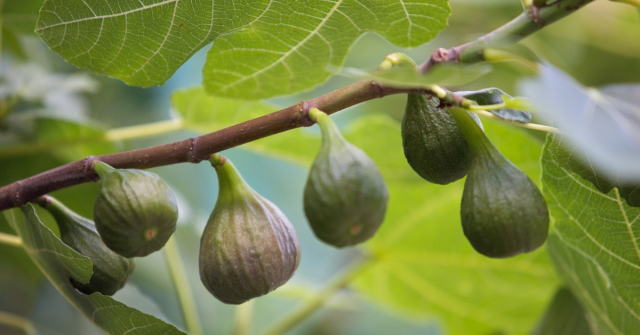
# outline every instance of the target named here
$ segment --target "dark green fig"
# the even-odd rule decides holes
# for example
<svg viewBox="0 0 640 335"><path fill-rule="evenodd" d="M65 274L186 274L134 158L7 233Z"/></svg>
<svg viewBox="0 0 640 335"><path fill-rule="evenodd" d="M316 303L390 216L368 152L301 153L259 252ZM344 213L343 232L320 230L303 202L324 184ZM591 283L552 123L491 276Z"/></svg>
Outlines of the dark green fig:
<svg viewBox="0 0 640 335"><path fill-rule="evenodd" d="M219 154L213 154L210 159L212 165L216 170L219 182L218 198L201 238L199 261L200 277L203 284L219 301L230 304L239 304L268 293L280 286L290 279L298 266L300 255L299 242L294 228L280 209L249 187L229 161Z"/></svg>
<svg viewBox="0 0 640 335"><path fill-rule="evenodd" d="M465 183L461 206L461 219L464 233L475 250L488 257L499 258L511 257L519 254L533 251L542 245L547 238L549 226L549 213L545 199L538 188L531 179L502 155L494 146L465 110L458 109L451 111L467 138L472 158L471 165Z"/></svg>
<svg viewBox="0 0 640 335"><path fill-rule="evenodd" d="M402 122L401 133L405 157L412 168L424 179L433 183L445 185L460 179L466 175L471 163L471 158L468 144L459 126L446 108L440 106L440 100L435 97L428 98L424 95L409 93L405 112ZM476 118L476 122L481 125L480 120Z"/></svg>
<svg viewBox="0 0 640 335"><path fill-rule="evenodd" d="M97 162L94 166L94 171L100 176L101 184L94 208L94 218L97 230L105 244L112 250L125 257L143 257L162 248L175 230L178 217L178 209L175 196L168 186L158 175L145 171L133 169L115 169L102 162Z"/></svg>
<svg viewBox="0 0 640 335"><path fill-rule="evenodd" d="M125 285L134 269L135 265L134 261L121 256L110 250L102 241L92 221L78 215L50 196L43 196L37 202L53 216L59 227L61 239L65 244L81 254L88 257L93 264L93 273L88 284L83 284L71 279L71 283L80 291L86 294L97 292L107 295L112 295Z"/></svg>
<svg viewBox="0 0 640 335"><path fill-rule="evenodd" d="M305 186L303 202L305 214L314 233L322 241L338 248L350 246L366 241L374 235L384 220L389 194L385 183L375 163L361 150L346 141L328 115L314 108L308 115L317 122L322 132L322 145L313 163Z"/></svg>

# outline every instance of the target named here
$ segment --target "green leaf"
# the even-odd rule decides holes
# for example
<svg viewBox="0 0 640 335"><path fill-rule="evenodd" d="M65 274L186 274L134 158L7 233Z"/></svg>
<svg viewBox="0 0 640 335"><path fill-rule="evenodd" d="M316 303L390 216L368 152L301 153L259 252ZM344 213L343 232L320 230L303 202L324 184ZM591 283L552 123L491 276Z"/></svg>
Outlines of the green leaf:
<svg viewBox="0 0 640 335"><path fill-rule="evenodd" d="M18 1L10 0L4 0L4 3L0 7L2 18L2 27L16 33L32 33L34 30L39 10L45 0L22 0Z"/></svg>
<svg viewBox="0 0 640 335"><path fill-rule="evenodd" d="M640 124L640 84L624 84L607 86L599 89L584 87L566 74L550 66L544 66L538 79L527 80L522 86L525 95L531 98L539 107L540 114L551 121L588 155L591 161L598 170L611 178L617 178L622 182L640 182Z"/></svg>
<svg viewBox="0 0 640 335"><path fill-rule="evenodd" d="M98 292L89 295L85 295L75 290L68 279L73 278L82 283L87 283L92 275L92 263L88 258L76 252L61 242L49 229L42 225L32 205L28 204L19 209L15 208L4 212L5 217L13 228L23 240L25 250L43 273L66 299L79 310L89 319L108 333L113 335L120 334L180 334L187 335L174 327L152 316L142 313Z"/></svg>
<svg viewBox="0 0 640 335"><path fill-rule="evenodd" d="M468 84L478 79L491 71L491 67L485 64L479 65L480 64L466 66L457 64L443 64L435 67L425 74L419 74L415 69L406 67L394 68L388 71L377 73L371 75L361 71L356 74L360 76L372 78L384 84L402 87L417 88L423 88L428 89L431 85L452 86L460 86Z"/></svg>
<svg viewBox="0 0 640 335"><path fill-rule="evenodd" d="M548 242L548 249L561 277L588 312L602 334L635 334L640 328L640 307L639 303L640 288L635 284L640 276L640 249L637 242L640 231L640 226L635 223L640 216L640 209L628 206L623 202L617 189L613 189L606 194L602 193L592 184L578 175L560 166L558 161L566 158L564 151L556 151L557 145L550 135L542 158L544 194L548 201L549 208L555 223L555 229Z"/></svg>
<svg viewBox="0 0 640 335"><path fill-rule="evenodd" d="M356 279L356 286L359 291L388 306L399 310L404 314L420 317L436 317L442 321L448 334L485 334L497 331L513 334L527 333L535 324L558 285L557 277L544 249L509 259L489 259L475 252L464 236L460 222L460 202L462 194L463 180L442 187L419 179L402 157L400 128L396 121L387 120L388 130L384 132L367 128L373 118L363 118L360 125L355 125L346 134L347 139L367 152L381 169L390 190L390 200L385 221L377 235L365 247L377 258L377 262ZM535 181L540 175L539 159L541 151L541 143L522 130L484 119L486 133L500 150ZM397 178L410 173L417 177Z"/></svg>
<svg viewBox="0 0 640 335"><path fill-rule="evenodd" d="M81 120L77 121L70 120L54 117L38 117L31 120L32 132L31 140L27 142L16 142L9 145L0 146L0 157L7 157L37 153L45 150L59 158L63 161L75 161L91 155L102 155L112 153L116 151L116 146L112 143L106 143L105 132L104 130L90 122Z"/></svg>
<svg viewBox="0 0 640 335"><path fill-rule="evenodd" d="M266 9L270 1L265 0L246 2L227 0L216 2L209 0L195 2L170 0L123 0L116 3L111 3L100 0L85 0L80 3L75 0L47 0L44 4L37 23L36 31L51 48L65 59L78 67L121 79L127 84L147 87L164 83L176 70L198 50L222 34L238 29L252 21Z"/></svg>
<svg viewBox="0 0 640 335"><path fill-rule="evenodd" d="M226 97L260 99L308 89L326 80L330 74L326 67L342 65L352 43L364 32L376 32L395 44L404 47L418 46L430 40L446 26L450 10L447 0L423 0L401 1L395 0L373 1L342 0L328 1L301 1L271 2L262 15L242 29L217 39L207 56L207 61L203 70L205 88L209 93Z"/></svg>
<svg viewBox="0 0 640 335"><path fill-rule="evenodd" d="M595 169L588 154L582 151L578 146L571 142L566 140L565 136L554 134L553 140L548 149L560 167L565 168L572 172L576 173L583 178L591 182L600 192L609 193L613 187L617 187L621 197L624 198L629 206L640 207L640 185L620 182L615 178L611 179Z"/></svg>
<svg viewBox="0 0 640 335"><path fill-rule="evenodd" d="M78 67L121 79L128 84L146 87L162 84L187 60L200 48L217 39L209 54L204 73L207 89L219 95L258 98L287 93L310 87L325 80L329 74L325 69L328 64L341 65L350 46L360 34L366 31L376 31L400 46L416 46L430 40L445 26L450 10L446 0L415 0L411 2L394 0L372 1L341 0L337 1L285 2L261 1L241 2L229 0L192 2L171 0L157 1L123 0L112 6L100 0L87 0L78 5L76 0L47 0L44 4L35 30L54 51Z"/></svg>
<svg viewBox="0 0 640 335"><path fill-rule="evenodd" d="M545 313L541 321L531 335L588 335L592 334L586 314L579 302L570 290L563 287L558 290L551 304Z"/></svg>

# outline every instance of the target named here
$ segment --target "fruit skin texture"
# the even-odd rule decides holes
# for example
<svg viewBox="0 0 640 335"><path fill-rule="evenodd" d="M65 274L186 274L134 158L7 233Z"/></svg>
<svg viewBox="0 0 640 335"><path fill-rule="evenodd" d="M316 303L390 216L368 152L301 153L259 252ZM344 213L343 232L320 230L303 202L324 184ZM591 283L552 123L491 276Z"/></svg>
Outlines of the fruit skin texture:
<svg viewBox="0 0 640 335"><path fill-rule="evenodd" d="M212 157L212 163L215 167L219 182L218 198L201 238L199 260L200 278L205 287L220 301L229 304L239 304L268 293L280 286L290 279L298 266L300 255L300 248L295 230L284 214L272 203L250 188L227 159L217 154Z"/></svg>
<svg viewBox="0 0 640 335"><path fill-rule="evenodd" d="M547 238L549 226L549 214L546 202L540 191L530 178L503 156L492 144L471 118L465 110L457 110L452 113L467 137L473 158L465 184L461 205L461 219L464 233L475 250L486 256L494 258L505 258L533 251L542 245Z"/></svg>
<svg viewBox="0 0 640 335"><path fill-rule="evenodd" d="M56 200L47 196L43 206L53 216L58 225L62 241L77 252L89 258L93 264L93 274L88 284L82 284L71 278L71 282L75 288L83 293L88 294L99 292L105 295L113 295L126 284L135 267L134 261L121 256L110 250L102 241L92 221L82 217L72 211Z"/></svg>
<svg viewBox="0 0 640 335"><path fill-rule="evenodd" d="M435 96L429 99L424 95L409 93L405 113L402 121L401 132L405 157L412 168L424 179L433 183L445 185L460 179L466 175L471 164L471 157L469 147L462 131L447 109L440 107L440 101Z"/></svg>
<svg viewBox="0 0 640 335"><path fill-rule="evenodd" d="M93 169L101 178L101 186L94 207L94 218L97 230L105 244L113 251L127 258L136 257L143 257L162 248L175 230L178 217L178 209L175 195L168 186L158 175L145 171L133 169L115 169L104 163L98 161Z"/></svg>
<svg viewBox="0 0 640 335"><path fill-rule="evenodd" d="M389 194L385 183L376 165L363 151L349 143L344 139L328 115L321 112L317 114L317 121L321 128L322 134L322 146L312 165L305 187L303 201L305 214L312 229L318 239L333 246L340 248L354 245L366 241L374 235L384 220Z"/></svg>

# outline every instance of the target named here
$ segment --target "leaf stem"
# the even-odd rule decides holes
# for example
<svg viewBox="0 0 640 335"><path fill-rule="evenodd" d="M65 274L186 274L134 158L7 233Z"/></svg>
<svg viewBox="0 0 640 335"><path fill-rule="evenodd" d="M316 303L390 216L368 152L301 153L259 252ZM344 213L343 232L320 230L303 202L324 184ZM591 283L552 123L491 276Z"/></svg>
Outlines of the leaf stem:
<svg viewBox="0 0 640 335"><path fill-rule="evenodd" d="M176 290L181 306L184 318L188 332L193 335L204 335L198 315L198 310L195 303L190 285L179 252L177 244L175 240L175 236L172 236L167 242L163 248L174 286Z"/></svg>
<svg viewBox="0 0 640 335"><path fill-rule="evenodd" d="M23 247L23 243L21 238L18 236L13 235L4 233L0 233L0 244L4 244L16 247Z"/></svg>
<svg viewBox="0 0 640 335"><path fill-rule="evenodd" d="M522 123L522 122L506 120L497 116L496 115L485 110L468 110L468 111L479 115L488 118L492 119L515 126L523 128L535 130L542 131L550 133L555 133L562 134L562 132L557 128L549 126L531 123Z"/></svg>
<svg viewBox="0 0 640 335"><path fill-rule="evenodd" d="M336 276L327 286L322 289L311 299L303 305L294 309L292 312L285 316L274 325L267 329L262 335L279 335L283 334L302 321L322 306L340 290L351 282L353 279L374 262L372 258L361 258L348 266L346 270Z"/></svg>
<svg viewBox="0 0 640 335"><path fill-rule="evenodd" d="M236 307L236 311L234 321L234 326L233 335L249 335L250 333L251 317L252 319L254 300L250 300Z"/></svg>
<svg viewBox="0 0 640 335"><path fill-rule="evenodd" d="M26 334L35 334L36 332L35 328L31 322L31 321L21 316L11 313L0 311L0 324L2 324L23 330Z"/></svg>

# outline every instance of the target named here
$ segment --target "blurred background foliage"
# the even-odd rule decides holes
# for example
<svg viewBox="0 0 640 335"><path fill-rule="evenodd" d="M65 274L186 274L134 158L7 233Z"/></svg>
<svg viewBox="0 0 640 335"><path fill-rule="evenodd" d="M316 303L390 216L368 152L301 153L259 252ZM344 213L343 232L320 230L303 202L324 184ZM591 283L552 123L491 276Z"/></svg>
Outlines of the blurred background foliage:
<svg viewBox="0 0 640 335"><path fill-rule="evenodd" d="M282 134L225 152L253 188L279 206L294 224L302 245L302 262L292 281L272 294L255 300L250 332L255 335L314 295L328 280L362 254L373 254L377 261L323 309L292 330L291 334L489 334L498 331L520 335L532 330L560 284L544 250L505 261L485 259L473 253L462 234L458 215L462 182L445 187L425 183L411 171L402 154L399 132L406 96L396 95L358 105L334 116L348 139L365 150L379 165L391 191L391 207L379 235L361 248L338 250L316 241L302 213L302 192L307 169L320 144L316 127ZM198 96L197 89L185 90L202 82L201 70L207 46L181 67L165 85L148 89L129 87L120 81L78 70L50 51L32 32L42 0L5 1L2 13L2 50L0 68L0 106L16 103L10 113L0 115L0 186L84 157L166 143L215 130L239 121L235 118L189 114L178 98L201 99L201 112L225 113L219 100ZM521 42L537 55L560 68L588 87L636 81L640 78L640 12L627 5L598 1ZM236 307L219 303L200 284L197 263L200 234L217 197L217 182L212 169L206 164L176 165L152 169L171 185L179 199L180 225L175 235L207 334L230 334ZM0 244L0 311L25 316L40 334L99 334L103 333L75 311L45 279L22 250ZM448 27L431 43L409 50L399 49L376 34L365 34L352 47L344 66L372 71L387 53L401 51L422 62L438 47L448 48L467 42L495 29L523 12L518 0L451 0L452 12ZM120 301L135 300L141 293L155 302L139 308L185 329L180 309L162 251L139 260L129 286L114 297ZM544 135L485 120L487 133L502 153L538 182L541 174L539 161ZM492 72L472 84L450 89L469 90L496 87L516 96L518 81L536 72L519 61L494 62ZM310 91L271 99L239 116L245 118L327 93L358 80L349 76L337 75ZM104 141L109 129L142 125L178 117L194 121L167 133L143 138L107 137L117 141ZM52 194L77 212L91 218L97 184L82 184ZM22 334L26 332L0 325L1 334ZM45 212L38 212L47 225L56 231L55 225ZM11 231L4 220L0 220L0 231ZM170 96L180 88L172 104Z"/></svg>

